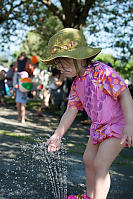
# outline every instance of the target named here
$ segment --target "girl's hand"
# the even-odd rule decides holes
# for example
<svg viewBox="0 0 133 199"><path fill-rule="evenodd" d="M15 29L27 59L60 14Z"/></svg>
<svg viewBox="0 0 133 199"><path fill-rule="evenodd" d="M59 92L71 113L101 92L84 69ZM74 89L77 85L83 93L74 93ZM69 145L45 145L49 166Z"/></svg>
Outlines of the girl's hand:
<svg viewBox="0 0 133 199"><path fill-rule="evenodd" d="M127 142L129 149L132 145L133 147L133 125L129 125L129 124L125 126L123 130L123 135L121 140L121 144L124 144L127 140Z"/></svg>
<svg viewBox="0 0 133 199"><path fill-rule="evenodd" d="M19 88L19 85L17 84L13 87L15 88Z"/></svg>
<svg viewBox="0 0 133 199"><path fill-rule="evenodd" d="M49 141L45 142L45 145L48 145L48 152L55 152L59 150L61 145L61 137L56 135L52 135L48 140Z"/></svg>

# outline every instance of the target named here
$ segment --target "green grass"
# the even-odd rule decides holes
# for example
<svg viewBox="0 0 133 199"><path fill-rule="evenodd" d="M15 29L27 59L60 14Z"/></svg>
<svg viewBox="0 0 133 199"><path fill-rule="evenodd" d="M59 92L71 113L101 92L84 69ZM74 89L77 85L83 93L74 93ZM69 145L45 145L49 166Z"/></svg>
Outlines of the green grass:
<svg viewBox="0 0 133 199"><path fill-rule="evenodd" d="M68 152L76 155L81 155L82 157L84 152L83 151L79 151L72 149L69 147L68 150Z"/></svg>
<svg viewBox="0 0 133 199"><path fill-rule="evenodd" d="M133 159L133 158L125 155L120 154L119 157L123 159L129 160L130 158L130 160Z"/></svg>
<svg viewBox="0 0 133 199"><path fill-rule="evenodd" d="M12 132L8 132L3 130L0 130L0 134L5 134L3 135L11 136L17 139L23 140L33 144L33 143L40 142L36 140L34 140L36 139L28 136L17 135L19 134L17 134ZM74 154L79 155L83 155L84 151L86 146L82 145L80 145L80 151L79 148L79 144L68 141L67 140L67 145L71 144L73 145L68 147L68 152ZM132 158L122 154L120 154L116 159L113 164L121 165L131 167L133 168L133 163L131 162ZM27 104L27 110L32 111L36 111L41 105L41 99L40 101L34 100L29 100ZM47 113L52 114L58 116L60 116L60 112L59 107L52 105L51 104L49 112L48 110ZM11 108L15 106L15 99L13 99L7 96L5 96L5 101L7 104L7 105L11 107ZM81 117L80 112L78 116ZM41 136L42 138L44 137L42 136ZM44 112L45 114L45 109ZM46 139L46 136L45 137Z"/></svg>
<svg viewBox="0 0 133 199"><path fill-rule="evenodd" d="M32 111L36 111L41 105L41 101L33 100L29 101L28 100L26 107L27 110Z"/></svg>
<svg viewBox="0 0 133 199"><path fill-rule="evenodd" d="M28 136L24 136L18 135L14 133L2 130L0 130L0 134L3 134L9 136L15 137L16 139L20 139L28 142L32 144L35 143L40 142L42 141L36 140L35 139ZM118 157L122 159L122 161L121 161L117 159L113 162L113 164L127 166L133 168L133 163L128 162L124 162L124 159L128 160L132 159L127 157L128 156L119 155ZM73 144L73 146L69 146L68 148L68 152L74 154L83 156L84 150L83 151L84 147L82 147L81 148L82 144L80 147L81 147L80 150L79 152L77 149L77 144ZM69 144L68 142L67 144Z"/></svg>
<svg viewBox="0 0 133 199"><path fill-rule="evenodd" d="M0 130L0 134L3 134L9 136L15 137L15 138L27 141L33 144L33 143L40 142L36 140L35 139L28 136L24 136L18 135L15 133L10 132L2 130ZM77 151L77 146L76 149L72 149L76 146L73 147L69 147L68 150L70 153L78 154L79 155L83 155L83 152L79 151ZM43 138L43 136L40 137ZM46 139L46 136L45 137Z"/></svg>
<svg viewBox="0 0 133 199"><path fill-rule="evenodd" d="M6 96L4 98L6 104L15 105L15 99L10 98L12 97Z"/></svg>
<svg viewBox="0 0 133 199"><path fill-rule="evenodd" d="M34 143L35 142L34 138L32 138L28 136L24 136L18 135L14 133L5 131L4 130L0 130L0 134L4 134L5 135L14 137L18 139L21 139L27 141L31 143Z"/></svg>
<svg viewBox="0 0 133 199"><path fill-rule="evenodd" d="M41 107L42 100L37 100L32 99L28 100L26 105L26 109L30 111L35 111L33 112L37 111L38 108ZM48 112L46 113L53 114L60 116L61 112L60 111L60 107L50 104L50 108L51 109L47 110L44 109L43 111L45 114L46 110ZM12 97L6 96L5 97L5 101L8 106L13 107L16 105L15 99L10 98Z"/></svg>
<svg viewBox="0 0 133 199"><path fill-rule="evenodd" d="M133 163L127 162L123 162L115 160L113 163L113 164L127 166L133 168Z"/></svg>

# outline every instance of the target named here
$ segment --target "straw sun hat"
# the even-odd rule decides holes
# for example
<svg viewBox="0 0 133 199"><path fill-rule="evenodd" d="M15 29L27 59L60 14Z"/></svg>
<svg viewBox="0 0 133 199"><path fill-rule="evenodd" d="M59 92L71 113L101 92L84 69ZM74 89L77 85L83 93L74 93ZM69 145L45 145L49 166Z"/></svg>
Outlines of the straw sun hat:
<svg viewBox="0 0 133 199"><path fill-rule="evenodd" d="M100 53L102 49L100 48L93 48L88 46L84 35L83 32L77 29L70 28L66 28L61 30L51 37L48 44L48 50L45 59L42 59L41 61L48 65L55 65L53 60L56 58L60 57L64 57L76 59L94 58L96 56Z"/></svg>

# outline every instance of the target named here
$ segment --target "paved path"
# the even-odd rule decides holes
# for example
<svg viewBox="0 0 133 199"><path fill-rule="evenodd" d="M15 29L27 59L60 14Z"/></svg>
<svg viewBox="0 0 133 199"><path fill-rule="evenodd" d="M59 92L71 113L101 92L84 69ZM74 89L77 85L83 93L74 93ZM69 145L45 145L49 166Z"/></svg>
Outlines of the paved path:
<svg viewBox="0 0 133 199"><path fill-rule="evenodd" d="M40 162L33 161L33 147L32 138L36 139L40 138L45 140L54 130L60 118L48 113L44 113L44 117L35 118L31 112L27 112L27 122L26 127L16 121L17 117L17 113L15 109L10 106L6 108L0 107L0 131L4 133L0 133L0 174L1 178L0 185L0 199L9 199L45 199L47 198L52 199L52 196L46 197L43 185L44 185L40 177L40 173L42 172L42 165L45 163L37 164ZM82 193L85 189L85 178L84 167L81 154L83 153L85 144L87 143L88 137L88 126L83 126L80 122L78 117L68 132L66 136L68 148L69 150L67 155L68 159L68 194L73 193ZM110 171L112 180L111 190L109 194L108 199L133 199L133 149L124 149L111 167ZM24 140L24 136L31 138L28 140ZM5 134L8 132L12 133L14 134ZM19 136L18 138L15 136Z"/></svg>

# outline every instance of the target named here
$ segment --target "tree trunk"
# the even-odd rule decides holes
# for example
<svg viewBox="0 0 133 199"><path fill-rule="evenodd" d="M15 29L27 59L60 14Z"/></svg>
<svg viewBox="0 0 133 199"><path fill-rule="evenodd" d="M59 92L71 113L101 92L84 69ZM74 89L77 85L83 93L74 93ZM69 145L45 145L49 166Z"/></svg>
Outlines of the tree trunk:
<svg viewBox="0 0 133 199"><path fill-rule="evenodd" d="M45 0L41 0L41 1L49 10L53 12L53 14L59 17L59 18L62 22L64 26L65 27L69 27L81 29L84 24L85 26L87 16L90 9L94 4L96 0L86 0L85 3L81 2L81 0L60 0L60 1L62 8L62 9L56 7L51 1Z"/></svg>

